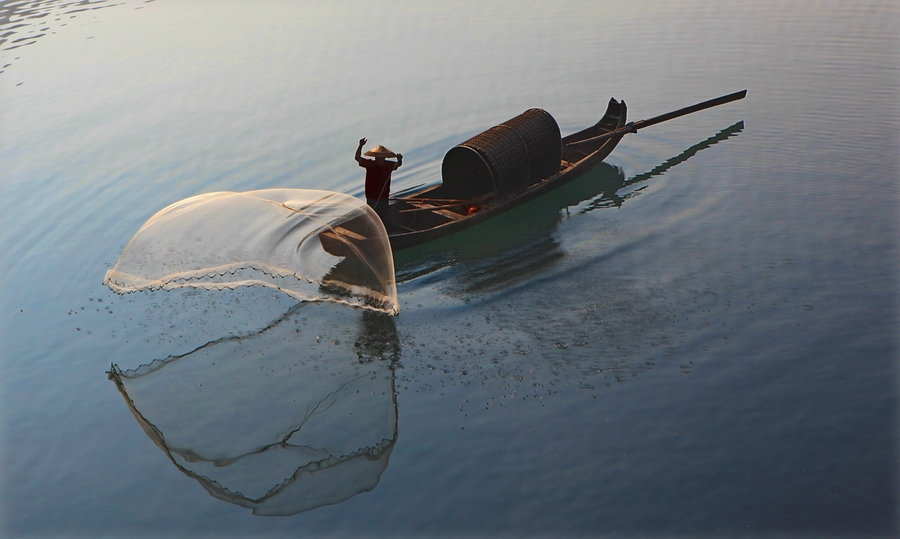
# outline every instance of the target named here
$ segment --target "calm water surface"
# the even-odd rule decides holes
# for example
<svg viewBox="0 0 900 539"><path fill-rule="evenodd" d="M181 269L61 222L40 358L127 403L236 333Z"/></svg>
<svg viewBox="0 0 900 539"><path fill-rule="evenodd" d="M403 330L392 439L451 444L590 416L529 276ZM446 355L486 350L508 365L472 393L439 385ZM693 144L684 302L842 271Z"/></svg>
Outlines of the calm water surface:
<svg viewBox="0 0 900 539"><path fill-rule="evenodd" d="M653 2L407 3L124 2L1 2L0 14L0 237L4 276L1 298L2 522L4 536L684 536L891 536L898 531L898 118L900 114L900 10L891 2ZM592 173L553 194L460 236L396 256L402 314L389 320L333 305L299 305L266 291L113 294L100 283L140 225L161 208L197 193L279 187L327 189L361 196L363 176L351 157L360 136L405 154L394 190L440 181L442 154L452 145L534 106L549 110L566 134L597 121L611 96L628 101L631 120L645 118L745 87L748 99L632 134ZM302 424L303 445L278 445Z"/></svg>

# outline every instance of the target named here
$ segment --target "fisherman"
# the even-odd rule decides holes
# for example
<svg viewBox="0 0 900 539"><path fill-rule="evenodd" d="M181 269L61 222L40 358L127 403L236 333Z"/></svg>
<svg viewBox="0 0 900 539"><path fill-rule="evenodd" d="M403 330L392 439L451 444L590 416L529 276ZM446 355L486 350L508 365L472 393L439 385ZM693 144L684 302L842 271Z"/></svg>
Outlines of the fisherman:
<svg viewBox="0 0 900 539"><path fill-rule="evenodd" d="M355 153L355 158L359 165L367 170L365 184L365 193L368 205L373 208L387 227L391 173L402 165L402 154L397 154L380 145L368 151L364 155L372 157L375 159L366 159L361 156L362 147L367 143L367 138L361 138ZM394 157L398 158L396 162L386 160Z"/></svg>

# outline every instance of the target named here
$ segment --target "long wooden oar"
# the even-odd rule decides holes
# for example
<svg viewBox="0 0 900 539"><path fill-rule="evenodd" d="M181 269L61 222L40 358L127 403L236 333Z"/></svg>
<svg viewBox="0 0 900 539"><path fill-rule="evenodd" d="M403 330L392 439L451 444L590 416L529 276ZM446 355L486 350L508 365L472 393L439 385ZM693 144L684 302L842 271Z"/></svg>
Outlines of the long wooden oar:
<svg viewBox="0 0 900 539"><path fill-rule="evenodd" d="M629 123L622 127L602 135L568 143L567 146L575 146L582 143L593 142L631 133L636 133L638 130L689 114L742 99L746 96L748 90L744 90L709 100L648 119Z"/></svg>

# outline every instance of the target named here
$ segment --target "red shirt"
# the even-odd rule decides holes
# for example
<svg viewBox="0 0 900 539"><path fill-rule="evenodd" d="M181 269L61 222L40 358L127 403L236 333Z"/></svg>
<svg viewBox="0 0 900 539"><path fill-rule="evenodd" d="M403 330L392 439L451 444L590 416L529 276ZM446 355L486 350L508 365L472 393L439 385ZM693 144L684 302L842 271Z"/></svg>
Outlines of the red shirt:
<svg viewBox="0 0 900 539"><path fill-rule="evenodd" d="M397 162L389 161L384 161L383 164L371 159L363 159L359 162L359 166L367 170L365 184L365 195L367 199L382 200L389 199L391 174L397 167Z"/></svg>

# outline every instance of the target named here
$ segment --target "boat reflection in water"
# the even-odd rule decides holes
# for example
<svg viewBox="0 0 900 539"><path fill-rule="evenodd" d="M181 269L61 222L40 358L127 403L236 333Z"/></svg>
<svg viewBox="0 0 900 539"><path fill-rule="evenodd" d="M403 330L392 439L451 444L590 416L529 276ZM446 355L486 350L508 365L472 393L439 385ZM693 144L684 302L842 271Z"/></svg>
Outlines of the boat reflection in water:
<svg viewBox="0 0 900 539"><path fill-rule="evenodd" d="M397 437L397 408L393 367L399 359L400 348L393 316L330 304L300 304L262 330L246 336L218 339L181 356L158 360L134 370L122 370L114 364L109 373L141 427L180 471L198 481L213 497L251 509L255 515L289 515L340 502L373 489L386 468Z"/></svg>

